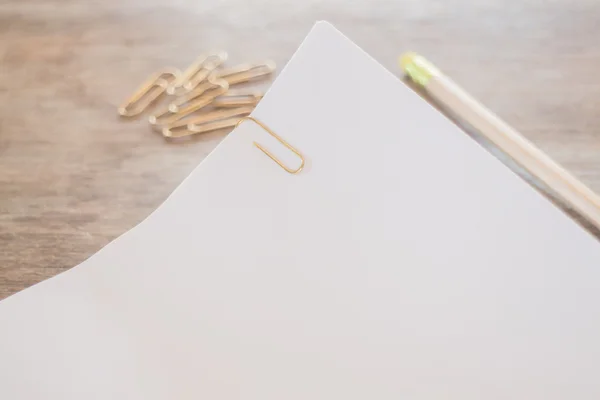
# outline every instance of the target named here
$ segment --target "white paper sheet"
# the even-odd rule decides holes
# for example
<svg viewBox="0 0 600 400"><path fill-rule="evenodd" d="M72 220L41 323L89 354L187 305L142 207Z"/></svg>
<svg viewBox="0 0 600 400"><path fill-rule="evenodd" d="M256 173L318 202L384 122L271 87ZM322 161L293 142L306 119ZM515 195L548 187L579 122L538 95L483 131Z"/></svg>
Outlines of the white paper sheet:
<svg viewBox="0 0 600 400"><path fill-rule="evenodd" d="M308 167L297 176L287 174L251 144L255 139L282 154L286 152L258 127L246 122L232 133L148 219L75 268L0 302L0 400L124 399L129 400L273 400L458 399L597 400L600 396L600 251L598 242L331 26L318 23L253 114L307 155Z"/></svg>

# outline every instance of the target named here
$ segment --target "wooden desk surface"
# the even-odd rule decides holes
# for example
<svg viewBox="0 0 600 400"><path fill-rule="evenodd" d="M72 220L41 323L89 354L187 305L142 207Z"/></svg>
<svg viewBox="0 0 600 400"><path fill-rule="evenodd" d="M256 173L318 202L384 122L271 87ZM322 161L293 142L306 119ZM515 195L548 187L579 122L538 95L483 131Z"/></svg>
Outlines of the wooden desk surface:
<svg viewBox="0 0 600 400"><path fill-rule="evenodd" d="M232 63L270 58L284 65L316 19L327 19L392 71L397 71L396 58L401 51L415 49L427 55L463 86L596 191L600 191L600 5L596 0L517 1L426 0L422 1L370 0L274 1L120 0L89 1L73 0L3 0L0 7L0 299L76 265L147 216L217 144L225 133L207 134L184 144L170 144L151 132L143 121L125 122L116 118L116 106L149 74L166 65L185 67L196 55L208 49L227 49Z"/></svg>

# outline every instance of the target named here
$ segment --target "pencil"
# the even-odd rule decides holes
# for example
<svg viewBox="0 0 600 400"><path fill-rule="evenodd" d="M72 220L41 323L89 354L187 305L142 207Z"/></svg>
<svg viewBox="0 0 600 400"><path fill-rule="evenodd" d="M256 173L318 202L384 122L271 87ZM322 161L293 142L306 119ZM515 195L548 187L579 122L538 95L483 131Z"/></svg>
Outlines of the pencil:
<svg viewBox="0 0 600 400"><path fill-rule="evenodd" d="M466 92L423 57L414 53L406 53L400 59L400 63L403 70L415 83L423 88L434 100L442 105L459 118L470 125L508 155L530 173L552 189L559 198L600 229L600 199L593 191L555 162L551 158Z"/></svg>

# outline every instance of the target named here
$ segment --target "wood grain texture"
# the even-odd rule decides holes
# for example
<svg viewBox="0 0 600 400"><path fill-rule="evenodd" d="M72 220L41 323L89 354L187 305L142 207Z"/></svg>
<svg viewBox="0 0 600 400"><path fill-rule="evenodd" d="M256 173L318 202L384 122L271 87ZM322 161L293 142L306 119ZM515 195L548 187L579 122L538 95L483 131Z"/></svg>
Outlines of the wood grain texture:
<svg viewBox="0 0 600 400"><path fill-rule="evenodd" d="M392 71L397 71L396 58L401 51L413 49L427 55L470 92L597 192L600 188L600 3L595 0L512 1L426 0L325 0L321 1L263 0L176 0L170 3L154 0L3 0L0 4L0 238L0 299L74 266L146 217L221 140L225 132L208 134L182 144L167 143L140 121L119 121L115 107L149 74L164 66L184 67L202 50L228 49L232 62L255 61L271 58L283 66L315 21L326 18Z"/></svg>

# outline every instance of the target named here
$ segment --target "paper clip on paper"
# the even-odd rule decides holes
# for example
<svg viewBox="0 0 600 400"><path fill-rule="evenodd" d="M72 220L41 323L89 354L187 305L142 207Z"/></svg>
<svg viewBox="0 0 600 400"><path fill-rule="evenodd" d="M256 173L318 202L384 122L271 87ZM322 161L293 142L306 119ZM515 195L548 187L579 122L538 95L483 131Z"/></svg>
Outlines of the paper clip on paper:
<svg viewBox="0 0 600 400"><path fill-rule="evenodd" d="M144 111L164 93L170 85L180 77L181 73L178 69L172 68L168 68L154 75L140 86L129 99L124 102L118 109L118 113L122 116L126 117L130 117L138 115Z"/></svg>
<svg viewBox="0 0 600 400"><path fill-rule="evenodd" d="M259 149L282 168L287 172L291 174L298 174L304 168L305 162L304 156L296 149L287 142L268 127L260 121L255 118L251 116L247 116L240 119L235 126L236 128L245 121L251 121L259 126L278 141L284 146L295 154L301 161L299 166L295 169L291 168L287 166L274 155L257 142L253 142L255 146Z"/></svg>

